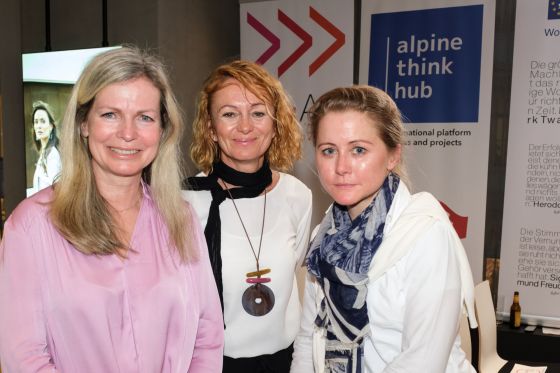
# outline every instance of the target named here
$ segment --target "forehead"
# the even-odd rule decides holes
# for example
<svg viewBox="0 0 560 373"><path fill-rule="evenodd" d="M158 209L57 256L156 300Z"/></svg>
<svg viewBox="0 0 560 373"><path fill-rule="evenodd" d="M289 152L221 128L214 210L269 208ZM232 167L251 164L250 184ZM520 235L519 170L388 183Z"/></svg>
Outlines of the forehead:
<svg viewBox="0 0 560 373"><path fill-rule="evenodd" d="M332 111L325 114L318 124L317 134L318 140L328 137L332 140L345 141L354 141L357 139L365 140L370 139L379 138L379 123L366 113L353 110L347 110L345 111Z"/></svg>
<svg viewBox="0 0 560 373"><path fill-rule="evenodd" d="M41 108L40 108L36 110L34 114L34 117L47 117L48 119L48 114L45 109Z"/></svg>
<svg viewBox="0 0 560 373"><path fill-rule="evenodd" d="M97 92L95 96L94 105L103 102L107 101L113 104L117 104L122 102L134 102L140 104L159 104L161 92L151 80L144 76L143 76L119 82L110 83Z"/></svg>
<svg viewBox="0 0 560 373"><path fill-rule="evenodd" d="M263 93L259 92L259 87L252 87L253 91L258 92L255 94L239 81L233 78L229 77L222 82L217 90L212 95L210 99L212 104L219 101L229 100L233 99L245 101L252 103L263 103L268 104L266 97Z"/></svg>

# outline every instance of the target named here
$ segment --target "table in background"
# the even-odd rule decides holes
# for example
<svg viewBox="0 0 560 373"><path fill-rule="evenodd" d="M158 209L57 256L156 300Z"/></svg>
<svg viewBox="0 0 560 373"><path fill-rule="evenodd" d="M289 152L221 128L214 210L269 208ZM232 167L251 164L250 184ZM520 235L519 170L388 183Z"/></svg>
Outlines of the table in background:
<svg viewBox="0 0 560 373"><path fill-rule="evenodd" d="M518 362L518 364L522 364L523 365L539 367L542 366L546 366L547 368L545 372L546 373L560 373L560 364L555 363L541 364L530 363ZM499 373L511 373L513 368L515 364L515 362L509 362L501 368L498 372Z"/></svg>
<svg viewBox="0 0 560 373"><path fill-rule="evenodd" d="M548 366L546 373L560 373L560 336L557 335L543 334L540 325L534 332L524 332L525 324L519 329L510 328L507 323L497 325L497 349L499 354L503 359L521 362L525 361L530 362L536 362L535 366ZM511 367L503 367L509 372L513 366L511 363Z"/></svg>

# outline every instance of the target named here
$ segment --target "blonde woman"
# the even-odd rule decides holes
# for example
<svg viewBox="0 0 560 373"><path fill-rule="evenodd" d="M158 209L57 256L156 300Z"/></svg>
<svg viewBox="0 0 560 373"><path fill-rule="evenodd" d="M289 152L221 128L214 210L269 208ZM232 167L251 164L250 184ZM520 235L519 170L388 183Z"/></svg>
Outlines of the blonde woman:
<svg viewBox="0 0 560 373"><path fill-rule="evenodd" d="M433 196L426 192L411 194L407 186L402 156L404 132L400 112L391 98L381 90L367 85L333 89L319 97L309 112L311 136L315 149L315 160L321 184L334 201L317 230L308 252L304 308L300 331L296 340L292 373L422 372L475 373L460 347L459 322L463 305L474 321L473 279L463 247L443 208Z"/></svg>
<svg viewBox="0 0 560 373"><path fill-rule="evenodd" d="M0 250L0 360L6 372L220 372L223 343L222 317L202 232L189 206L180 197L179 141L181 137L182 121L164 69L158 59L134 48L124 47L106 52L94 58L85 69L73 90L62 126L61 146L63 169L58 182L21 203L7 221Z"/></svg>

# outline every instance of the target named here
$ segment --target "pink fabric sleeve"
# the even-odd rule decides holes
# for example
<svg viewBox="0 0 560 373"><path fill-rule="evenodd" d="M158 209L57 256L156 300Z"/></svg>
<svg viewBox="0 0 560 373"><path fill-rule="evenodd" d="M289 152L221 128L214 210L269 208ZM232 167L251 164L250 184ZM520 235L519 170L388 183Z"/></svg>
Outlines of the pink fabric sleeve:
<svg viewBox="0 0 560 373"><path fill-rule="evenodd" d="M190 367L188 372L197 373L210 373L214 372L218 373L222 371L223 357L224 333L224 326L222 312L215 282L209 260L207 246L200 224L194 212L190 207L191 221L193 225L194 242L197 247L200 256L197 264L198 268L198 276L197 281L200 310L200 316L194 350Z"/></svg>
<svg viewBox="0 0 560 373"><path fill-rule="evenodd" d="M6 223L3 240L0 246L0 361L5 372L57 372L47 347L46 330L42 301L40 272L37 265L30 235L38 233L26 231L21 220L13 216Z"/></svg>

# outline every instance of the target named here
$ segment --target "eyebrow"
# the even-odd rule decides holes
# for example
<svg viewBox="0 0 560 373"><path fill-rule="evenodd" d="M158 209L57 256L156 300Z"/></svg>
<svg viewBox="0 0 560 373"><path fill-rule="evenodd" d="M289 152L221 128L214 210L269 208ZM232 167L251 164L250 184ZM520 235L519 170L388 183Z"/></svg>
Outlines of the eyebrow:
<svg viewBox="0 0 560 373"><path fill-rule="evenodd" d="M358 140L353 140L347 143L353 145L359 143L364 143L372 145L374 143L368 140L356 139ZM321 143L317 143L316 147L317 146L329 145L336 146L336 144L331 142L323 142Z"/></svg>
<svg viewBox="0 0 560 373"><path fill-rule="evenodd" d="M161 111L159 107L156 108L149 108L143 109L136 111L136 114L150 113L154 113L156 114ZM122 112L122 109L116 108L118 107L113 107L109 105L105 106L100 106L96 109L102 111L107 111Z"/></svg>
<svg viewBox="0 0 560 373"><path fill-rule="evenodd" d="M231 108L238 109L238 106L233 104L225 104L223 105L216 110L219 111L220 111L225 108ZM266 104L263 102L258 102L256 103L252 103L250 107L253 108L257 106L261 106L261 105L266 107Z"/></svg>
<svg viewBox="0 0 560 373"><path fill-rule="evenodd" d="M355 140L354 140L349 143L351 144L360 143L373 144L373 142L369 140L359 139Z"/></svg>

